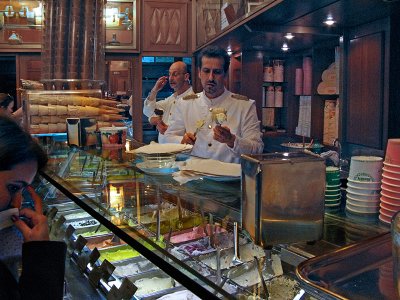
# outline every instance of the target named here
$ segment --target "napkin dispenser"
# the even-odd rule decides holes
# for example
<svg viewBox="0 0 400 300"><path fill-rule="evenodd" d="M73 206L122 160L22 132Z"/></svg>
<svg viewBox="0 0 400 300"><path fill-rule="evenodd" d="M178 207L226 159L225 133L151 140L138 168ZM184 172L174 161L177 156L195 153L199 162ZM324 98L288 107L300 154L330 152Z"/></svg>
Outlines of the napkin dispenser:
<svg viewBox="0 0 400 300"><path fill-rule="evenodd" d="M67 137L68 145L71 146L83 147L86 146L91 146L91 145L87 143L87 138L86 129L95 127L96 125L96 119L92 118L68 118L66 119L67 131Z"/></svg>
<svg viewBox="0 0 400 300"><path fill-rule="evenodd" d="M322 236L323 231L324 209L325 179L325 163L323 159L303 152L293 152L289 153L277 153L253 155L242 155L241 163L242 169L242 226L250 235L255 243L265 248L269 248L276 244L319 240Z"/></svg>

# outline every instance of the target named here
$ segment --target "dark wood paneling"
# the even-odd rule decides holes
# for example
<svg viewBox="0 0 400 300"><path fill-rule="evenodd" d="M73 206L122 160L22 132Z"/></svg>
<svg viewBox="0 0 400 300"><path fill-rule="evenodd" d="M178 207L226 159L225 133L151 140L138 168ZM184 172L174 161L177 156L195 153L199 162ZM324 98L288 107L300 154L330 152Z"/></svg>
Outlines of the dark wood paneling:
<svg viewBox="0 0 400 300"><path fill-rule="evenodd" d="M188 52L189 32L190 28L188 20L190 20L188 16L190 12L187 1L182 0L170 1L162 1L144 1L143 10L144 19L143 20L143 51L152 53L153 52L181 52L186 53Z"/></svg>
<svg viewBox="0 0 400 300"><path fill-rule="evenodd" d="M375 148L381 148L382 144L382 124L383 98L383 71L382 67L383 59L383 33L377 33L356 38L351 40L349 45L348 62L348 78L347 85L348 93L346 129L347 127L347 142Z"/></svg>
<svg viewBox="0 0 400 300"><path fill-rule="evenodd" d="M261 120L262 102L262 95L263 73L263 59L261 55L258 55L258 51L254 51L242 55L242 75L241 94L246 95L247 97L256 101L256 104L258 115L259 120Z"/></svg>

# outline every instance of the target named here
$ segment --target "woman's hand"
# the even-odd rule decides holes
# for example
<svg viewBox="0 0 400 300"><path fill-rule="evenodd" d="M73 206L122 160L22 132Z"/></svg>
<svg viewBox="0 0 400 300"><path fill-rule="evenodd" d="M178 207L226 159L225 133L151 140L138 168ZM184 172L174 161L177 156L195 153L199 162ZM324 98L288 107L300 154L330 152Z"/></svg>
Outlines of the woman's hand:
<svg viewBox="0 0 400 300"><path fill-rule="evenodd" d="M20 230L23 235L25 242L34 241L44 241L49 240L49 230L48 226L47 219L43 214L42 205L42 201L40 197L36 193L32 187L28 186L27 189L34 203L35 210L30 209L26 208L21 209L19 217L13 215L12 219L16 227Z"/></svg>

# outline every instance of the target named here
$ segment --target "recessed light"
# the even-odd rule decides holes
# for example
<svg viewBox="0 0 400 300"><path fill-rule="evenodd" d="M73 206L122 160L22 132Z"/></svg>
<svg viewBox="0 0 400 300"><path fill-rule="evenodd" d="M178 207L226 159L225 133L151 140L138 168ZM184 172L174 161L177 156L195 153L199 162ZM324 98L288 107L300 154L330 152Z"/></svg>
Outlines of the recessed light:
<svg viewBox="0 0 400 300"><path fill-rule="evenodd" d="M282 51L288 51L289 49L288 45L286 44L288 43L283 43L283 44L281 48Z"/></svg>
<svg viewBox="0 0 400 300"><path fill-rule="evenodd" d="M290 40L294 38L294 35L291 33L287 33L285 36L286 39Z"/></svg>
<svg viewBox="0 0 400 300"><path fill-rule="evenodd" d="M332 26L335 22L336 24L336 22L331 15L328 15L326 19L323 23L324 23L329 26Z"/></svg>

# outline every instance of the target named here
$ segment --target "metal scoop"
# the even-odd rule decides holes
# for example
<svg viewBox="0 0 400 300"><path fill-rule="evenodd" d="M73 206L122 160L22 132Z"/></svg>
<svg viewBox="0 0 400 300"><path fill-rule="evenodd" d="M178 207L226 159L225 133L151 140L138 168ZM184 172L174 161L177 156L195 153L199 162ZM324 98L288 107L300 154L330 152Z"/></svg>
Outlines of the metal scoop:
<svg viewBox="0 0 400 300"><path fill-rule="evenodd" d="M237 222L234 222L234 255L232 261L232 265L235 266L239 265L243 263L240 259L239 246L239 241L238 226Z"/></svg>
<svg viewBox="0 0 400 300"><path fill-rule="evenodd" d="M257 266L257 268L260 278L260 280L262 284L264 292L264 296L263 298L267 299L269 298L269 294L267 286L262 273L262 269L259 262L258 258L255 255L254 258Z"/></svg>

